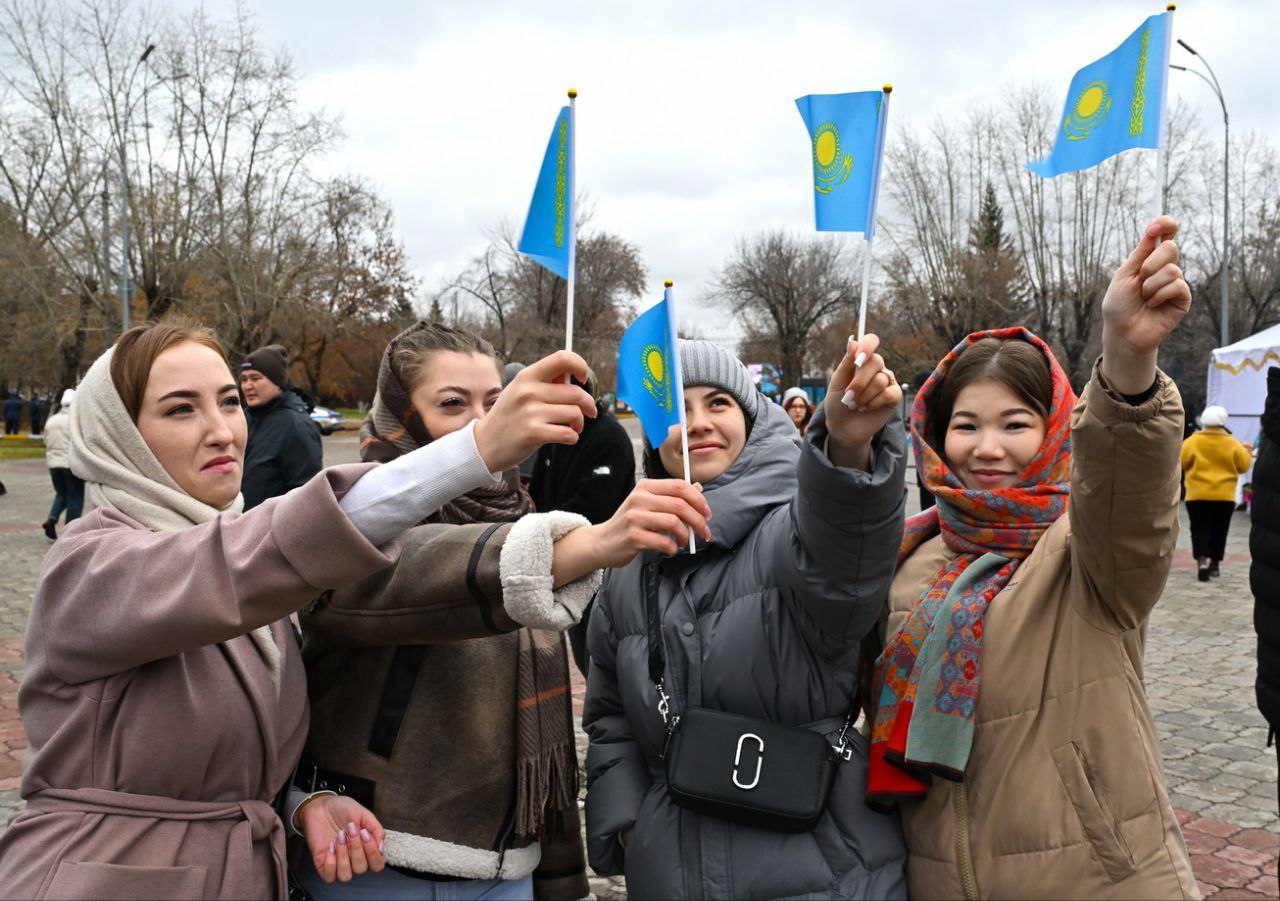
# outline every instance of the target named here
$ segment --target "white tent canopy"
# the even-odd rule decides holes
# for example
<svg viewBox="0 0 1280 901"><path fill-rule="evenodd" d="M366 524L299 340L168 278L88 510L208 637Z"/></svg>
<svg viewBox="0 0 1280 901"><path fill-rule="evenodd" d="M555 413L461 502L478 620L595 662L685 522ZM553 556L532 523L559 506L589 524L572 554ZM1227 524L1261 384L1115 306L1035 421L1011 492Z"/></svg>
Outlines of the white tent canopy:
<svg viewBox="0 0 1280 901"><path fill-rule="evenodd" d="M1237 439L1248 444L1255 444L1260 430L1260 417L1263 412L1267 393L1267 369L1272 366L1280 366L1280 325L1276 325L1232 344L1212 351L1208 369L1207 388L1207 403L1224 406L1229 414L1229 427ZM1198 415L1200 411L1188 411L1189 415Z"/></svg>

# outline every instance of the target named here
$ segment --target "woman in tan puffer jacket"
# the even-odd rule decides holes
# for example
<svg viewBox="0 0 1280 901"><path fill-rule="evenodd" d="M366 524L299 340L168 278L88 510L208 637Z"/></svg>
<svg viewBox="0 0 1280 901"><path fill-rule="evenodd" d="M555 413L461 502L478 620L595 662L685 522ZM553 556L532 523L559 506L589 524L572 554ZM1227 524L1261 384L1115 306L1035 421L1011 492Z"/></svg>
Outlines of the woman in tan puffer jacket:
<svg viewBox="0 0 1280 901"><path fill-rule="evenodd" d="M909 854L908 889L915 898L1198 898L1199 893L1164 783L1157 737L1142 685L1143 636L1149 613L1162 593L1176 537L1182 407L1176 386L1156 368L1157 348L1189 308L1190 292L1177 265L1176 223L1164 216L1152 223L1129 259L1117 270L1103 302L1103 355L1078 403L1047 346L1021 328L972 335L942 362L917 399L912 421L918 463L939 508L910 520L890 595L889 642L876 670L869 796L900 804Z"/></svg>

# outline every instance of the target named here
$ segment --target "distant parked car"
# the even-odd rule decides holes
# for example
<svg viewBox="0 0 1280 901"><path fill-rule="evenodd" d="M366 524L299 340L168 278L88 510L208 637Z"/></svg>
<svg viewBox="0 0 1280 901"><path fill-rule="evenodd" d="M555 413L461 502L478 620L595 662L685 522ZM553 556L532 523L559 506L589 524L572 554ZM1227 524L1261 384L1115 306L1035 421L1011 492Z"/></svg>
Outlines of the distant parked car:
<svg viewBox="0 0 1280 901"><path fill-rule="evenodd" d="M311 420L315 423L323 435L327 436L343 427L343 418L336 412L328 408L317 405L312 411L310 415Z"/></svg>

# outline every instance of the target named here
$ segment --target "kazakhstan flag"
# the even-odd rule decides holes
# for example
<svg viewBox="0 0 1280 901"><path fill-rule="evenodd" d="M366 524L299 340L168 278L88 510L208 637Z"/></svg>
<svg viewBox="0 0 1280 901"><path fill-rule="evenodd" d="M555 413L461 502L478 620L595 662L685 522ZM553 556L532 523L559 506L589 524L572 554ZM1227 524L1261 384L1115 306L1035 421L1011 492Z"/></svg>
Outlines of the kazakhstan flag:
<svg viewBox="0 0 1280 901"><path fill-rule="evenodd" d="M1071 83L1053 150L1047 158L1025 164L1028 169L1044 178L1091 167L1119 152L1133 148L1157 148L1162 146L1170 37L1170 14L1152 15L1113 52L1078 71Z"/></svg>
<svg viewBox="0 0 1280 901"><path fill-rule="evenodd" d="M656 448L666 440L671 426L681 424L683 411L683 390L677 374L675 332L670 317L669 293L663 300L638 317L624 333L620 342L617 376L617 397L629 405L639 418L649 444Z"/></svg>
<svg viewBox="0 0 1280 901"><path fill-rule="evenodd" d="M816 94L797 98L796 103L810 136L816 225L817 231L838 231L861 232L869 238L873 235L883 137L884 94L881 90L830 95Z"/></svg>
<svg viewBox="0 0 1280 901"><path fill-rule="evenodd" d="M528 213L518 245L520 251L563 279L567 279L573 230L573 200L571 196L573 155L570 108L566 105L560 111L552 131Z"/></svg>

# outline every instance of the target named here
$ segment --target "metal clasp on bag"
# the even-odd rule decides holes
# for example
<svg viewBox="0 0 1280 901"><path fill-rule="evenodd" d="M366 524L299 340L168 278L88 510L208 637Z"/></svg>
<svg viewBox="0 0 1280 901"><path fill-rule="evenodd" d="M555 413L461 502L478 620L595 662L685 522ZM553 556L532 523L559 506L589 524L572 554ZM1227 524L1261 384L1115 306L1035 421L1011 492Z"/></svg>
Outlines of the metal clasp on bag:
<svg viewBox="0 0 1280 901"><path fill-rule="evenodd" d="M659 697L657 708L666 727L666 732L664 744L658 759L664 759L671 742L674 733L680 721L680 715L670 716L670 700L665 691L662 679L654 684Z"/></svg>
<svg viewBox="0 0 1280 901"><path fill-rule="evenodd" d="M765 748L765 741L758 735L749 732L741 734L737 743L731 775L733 784L741 790L752 790L758 785L762 771ZM743 745L749 739L754 741L758 746L758 753L755 774L748 784L744 784L739 778L739 774Z"/></svg>
<svg viewBox="0 0 1280 901"><path fill-rule="evenodd" d="M831 746L836 755L837 759L842 759L847 762L852 760L853 749L848 740L847 734L852 724L847 718L838 735L836 743Z"/></svg>

